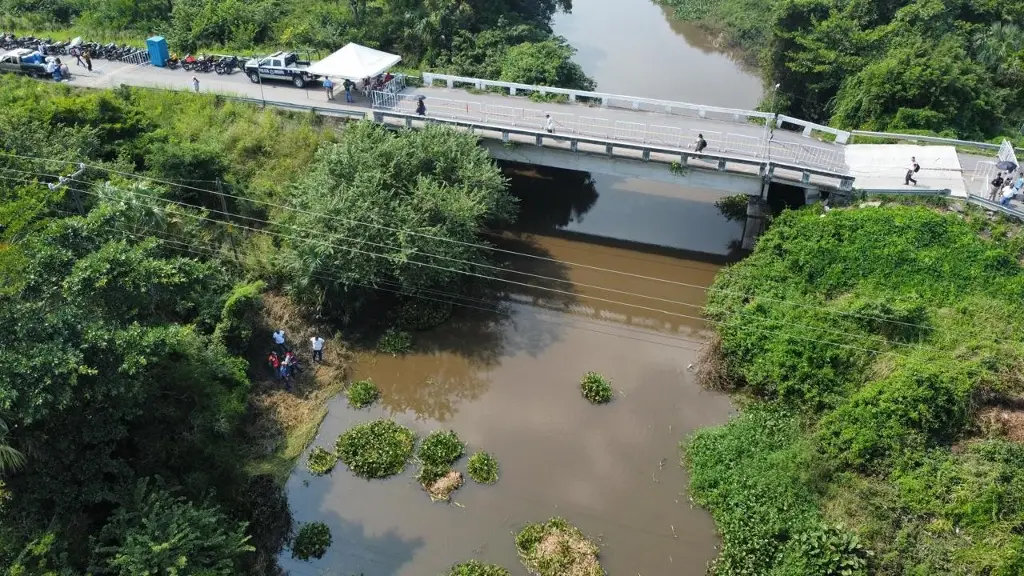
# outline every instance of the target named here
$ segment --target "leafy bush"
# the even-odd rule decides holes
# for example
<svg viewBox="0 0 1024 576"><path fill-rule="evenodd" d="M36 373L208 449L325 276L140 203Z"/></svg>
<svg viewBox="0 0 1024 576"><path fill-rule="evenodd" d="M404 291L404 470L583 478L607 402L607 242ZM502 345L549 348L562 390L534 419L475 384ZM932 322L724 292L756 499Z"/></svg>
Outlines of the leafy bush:
<svg viewBox="0 0 1024 576"><path fill-rule="evenodd" d="M235 285L225 302L220 319L215 328L214 336L223 343L230 352L239 355L245 352L251 340L253 331L259 323L262 306L262 293L265 287L264 283L259 281Z"/></svg>
<svg viewBox="0 0 1024 576"><path fill-rule="evenodd" d="M302 560L319 559L326 553L327 549L332 543L332 536L329 527L323 522L312 522L301 525L293 541L291 548L292 557Z"/></svg>
<svg viewBox="0 0 1024 576"><path fill-rule="evenodd" d="M336 444L338 457L358 476L368 478L383 478L401 473L413 451L415 436L412 431L388 419L379 419L374 421L354 426L340 436Z"/></svg>
<svg viewBox="0 0 1024 576"><path fill-rule="evenodd" d="M529 524L516 535L516 547L522 562L529 572L541 576L564 576L568 574L575 576L606 576L598 560L598 547L586 537L580 530L562 518L555 517L545 523Z"/></svg>
<svg viewBox="0 0 1024 576"><path fill-rule="evenodd" d="M745 194L740 194L723 197L715 202L715 206L726 219L731 221L738 220L744 220L747 215L747 209L749 201L749 196Z"/></svg>
<svg viewBox="0 0 1024 576"><path fill-rule="evenodd" d="M471 560L466 562L454 565L446 576L510 576L510 572L505 568L498 565L490 564L485 564L475 560Z"/></svg>
<svg viewBox="0 0 1024 576"><path fill-rule="evenodd" d="M371 380L360 380L350 384L346 391L346 395L350 406L360 409L369 406L379 398L380 393L378 388Z"/></svg>
<svg viewBox="0 0 1024 576"><path fill-rule="evenodd" d="M324 449L320 447L314 447L311 451L308 457L307 466L310 472L316 476L322 476L330 473L336 464L338 459L337 455L333 452Z"/></svg>
<svg viewBox="0 0 1024 576"><path fill-rule="evenodd" d="M425 486L431 484L448 473L451 466L463 455L465 447L454 431L433 431L424 440L416 453L421 466L416 480Z"/></svg>
<svg viewBox="0 0 1024 576"><path fill-rule="evenodd" d="M588 372L582 377L580 385L583 397L595 404L601 404L611 401L613 394L612 388L610 383L605 377L598 373L594 372Z"/></svg>
<svg viewBox="0 0 1024 576"><path fill-rule="evenodd" d="M410 333L389 328L384 333L377 342L377 350L382 353L386 353L395 356L406 353L412 348L412 339Z"/></svg>
<svg viewBox="0 0 1024 576"><path fill-rule="evenodd" d="M499 463L490 453L480 451L475 453L469 458L467 471L469 476L475 481L482 484L492 484L498 481Z"/></svg>

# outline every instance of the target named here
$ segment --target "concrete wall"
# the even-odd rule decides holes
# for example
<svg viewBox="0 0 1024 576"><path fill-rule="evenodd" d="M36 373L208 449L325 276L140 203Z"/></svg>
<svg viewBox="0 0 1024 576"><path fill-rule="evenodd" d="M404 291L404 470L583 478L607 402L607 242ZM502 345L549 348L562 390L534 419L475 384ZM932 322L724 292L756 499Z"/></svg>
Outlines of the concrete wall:
<svg viewBox="0 0 1024 576"><path fill-rule="evenodd" d="M577 152L526 145L510 147L489 139L482 139L481 143L493 157L500 160L595 173L665 182L687 187L708 188L734 194L742 193L757 196L761 195L762 179L758 176L706 170L690 167L685 175L674 174L666 163L644 161L583 152Z"/></svg>

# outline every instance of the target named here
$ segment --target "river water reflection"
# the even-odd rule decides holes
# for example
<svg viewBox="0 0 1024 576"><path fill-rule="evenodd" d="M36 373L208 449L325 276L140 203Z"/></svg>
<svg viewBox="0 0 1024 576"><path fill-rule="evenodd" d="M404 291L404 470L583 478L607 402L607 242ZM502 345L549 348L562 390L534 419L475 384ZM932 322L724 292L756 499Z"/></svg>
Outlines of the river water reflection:
<svg viewBox="0 0 1024 576"><path fill-rule="evenodd" d="M675 19L671 15L671 10L648 0L574 0L571 14L557 14L553 24L555 33L564 36L578 52L575 58L587 74L596 80L600 91L669 100L748 109L758 105L762 92L762 83L756 72L743 66L715 47L707 34L695 26Z"/></svg>
<svg viewBox="0 0 1024 576"><path fill-rule="evenodd" d="M713 211L712 197L685 190L644 191L633 182L551 171L526 177L520 167L509 172L523 205L521 226L494 239L500 247L534 256L511 256L506 267L546 277L529 279L531 287L511 286L503 295L500 311L482 311L468 301L444 327L417 335L415 352L398 358L366 352L359 354L355 378L371 378L383 391L380 404L358 412L335 400L314 444L330 449L338 435L354 423L390 416L422 435L436 429L454 429L468 445L467 451L488 450L501 461L500 481L494 486L466 485L454 494L454 505L432 503L413 479L414 463L400 477L369 482L356 478L341 465L329 477L313 478L300 463L286 486L296 521L325 521L332 529L334 542L325 558L309 563L282 558L283 567L298 575L432 576L441 574L454 563L474 558L503 565L519 576L527 574L516 558L513 533L527 523L561 515L601 542L603 566L612 574L701 576L716 552L717 539L711 517L688 502L686 474L679 464L678 442L698 427L724 422L733 409L728 397L699 389L687 367L707 330L699 308L736 230ZM592 406L579 395L578 378L592 369L612 378L617 397L607 406ZM694 258L677 249L693 242L718 255ZM669 231L651 215L667 211L677 216ZM674 248L644 248L622 242L653 240ZM631 224L610 225L613 215L627 210ZM618 238L593 236L604 231ZM465 458L456 467L465 473Z"/></svg>

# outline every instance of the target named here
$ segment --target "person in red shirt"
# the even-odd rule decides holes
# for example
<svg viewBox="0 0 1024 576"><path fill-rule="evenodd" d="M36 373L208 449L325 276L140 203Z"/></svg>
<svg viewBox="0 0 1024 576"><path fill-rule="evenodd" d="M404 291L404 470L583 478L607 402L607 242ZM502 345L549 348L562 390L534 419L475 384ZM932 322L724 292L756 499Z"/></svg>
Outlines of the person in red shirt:
<svg viewBox="0 0 1024 576"><path fill-rule="evenodd" d="M276 351L272 351L268 358L268 363L272 370L274 374L275 378L280 378L280 368L281 364L280 359Z"/></svg>

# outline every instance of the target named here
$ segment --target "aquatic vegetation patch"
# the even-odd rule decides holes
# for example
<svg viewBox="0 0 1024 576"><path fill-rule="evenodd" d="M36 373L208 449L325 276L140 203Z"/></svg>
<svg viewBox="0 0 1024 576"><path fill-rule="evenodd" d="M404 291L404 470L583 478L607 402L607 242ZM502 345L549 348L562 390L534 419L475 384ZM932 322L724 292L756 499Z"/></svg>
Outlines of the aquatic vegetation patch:
<svg viewBox="0 0 1024 576"><path fill-rule="evenodd" d="M412 347L412 340L411 336L408 332L389 328L382 334L377 343L377 351L395 356L407 353Z"/></svg>
<svg viewBox="0 0 1024 576"><path fill-rule="evenodd" d="M310 453L307 460L307 466L310 472L316 476L322 476L331 472L336 464L338 459L335 453L318 446L313 448Z"/></svg>
<svg viewBox="0 0 1024 576"><path fill-rule="evenodd" d="M453 566L446 576L510 576L510 571L501 566L492 564L486 564L473 559Z"/></svg>
<svg viewBox="0 0 1024 576"><path fill-rule="evenodd" d="M401 473L412 454L416 435L410 430L389 419L379 419L371 422L357 425L340 435L336 443L337 455L357 476L368 478L383 478Z"/></svg>
<svg viewBox="0 0 1024 576"><path fill-rule="evenodd" d="M427 436L421 444L417 453L417 458L420 464L420 469L416 479L426 488L432 485L443 478L450 475L452 465L463 455L465 447L454 431L434 431Z"/></svg>
<svg viewBox="0 0 1024 576"><path fill-rule="evenodd" d="M325 523L319 522L304 523L299 529L292 543L291 550L292 557L307 561L311 559L319 559L326 553L327 549L332 543L332 536L329 528Z"/></svg>
<svg viewBox="0 0 1024 576"><path fill-rule="evenodd" d="M492 484L498 481L499 464L497 460L489 453L482 451L478 451L469 458L467 471L469 476L478 483L485 484Z"/></svg>
<svg viewBox="0 0 1024 576"><path fill-rule="evenodd" d="M580 385L582 396L592 403L597 404L602 404L611 401L613 393L610 381L602 375L596 372L587 372L581 379Z"/></svg>
<svg viewBox="0 0 1024 576"><path fill-rule="evenodd" d="M454 307L451 303L412 297L402 303L398 308L395 314L398 325L404 330L418 331L427 330L438 326L450 318Z"/></svg>
<svg viewBox="0 0 1024 576"><path fill-rule="evenodd" d="M516 535L516 547L522 563L530 573L539 576L605 576L605 572L598 561L599 548L578 529L563 518L555 517L544 523L529 524Z"/></svg>
<svg viewBox="0 0 1024 576"><path fill-rule="evenodd" d="M346 391L346 395L349 405L355 408L360 409L368 406L372 404L379 398L380 394L378 387L371 380L361 380L351 383Z"/></svg>

